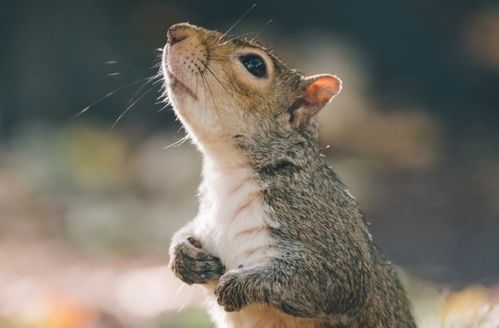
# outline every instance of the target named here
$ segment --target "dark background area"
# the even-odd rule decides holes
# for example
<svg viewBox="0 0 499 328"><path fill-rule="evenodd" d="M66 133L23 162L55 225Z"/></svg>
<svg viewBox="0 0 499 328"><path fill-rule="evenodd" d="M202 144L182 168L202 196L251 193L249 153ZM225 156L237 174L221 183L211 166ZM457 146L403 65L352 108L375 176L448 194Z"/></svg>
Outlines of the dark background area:
<svg viewBox="0 0 499 328"><path fill-rule="evenodd" d="M363 93L380 114L393 114L396 108L416 109L438 123L438 162L423 168L410 169L390 165L389 153L370 158L351 151L345 146L326 154L334 160L347 157L374 164L369 174L370 192L364 208L375 238L391 259L415 276L457 287L476 282L492 285L499 281L499 9L496 1L395 0L373 1L261 1L234 30L235 34L258 31L270 18L272 22L261 34L261 39L294 65L315 61L312 57L294 56L293 52L306 53L304 35L330 35L348 42L362 58L363 68L370 79ZM112 90L157 73L156 64L165 41L167 28L174 23L186 21L214 29L227 30L253 2L188 0L180 1L129 1L68 0L64 1L2 1L0 14L0 168L7 172L17 143L33 122L54 130L89 122L106 130L121 113L140 84L120 90L93 107L83 116L73 118L81 109ZM165 132L178 133L179 125L170 110L159 111L159 86L145 95L121 121L115 131L126 137L132 148L153 135ZM417 158L417 150L405 149L406 153ZM3 226L11 224L4 212ZM395 133L389 136L391 141L398 139ZM326 141L335 147L335 139ZM194 186L188 196L194 198ZM165 164L164 170L176 169ZM371 128L368 120L364 129Z"/></svg>
<svg viewBox="0 0 499 328"><path fill-rule="evenodd" d="M215 29L227 29L253 2L235 1L70 1L30 1L6 2L2 7L2 73L2 136L8 136L19 122L25 119L41 118L60 121L68 118L68 108L80 108L114 84L103 77L111 69L103 64L110 60L117 60L125 82L146 76L155 57L153 48L163 46L167 27L176 22L187 21ZM371 92L382 101L402 99L424 104L444 121L452 137L458 139L470 134L486 137L498 134L496 127L499 122L497 107L499 102L497 68L470 58L469 42L481 40L466 40L466 27L478 18L474 15L490 12L492 17L497 8L496 1L396 1L386 0L379 3L327 1L261 1L247 19L262 24L269 19L274 20L269 29L277 28L287 38L304 30L324 30L334 32L352 40L366 56L374 82ZM493 39L498 33L491 26L480 31L476 38ZM141 115L136 118L156 123L158 118ZM97 115L113 117L111 111L98 111ZM163 124L157 123L158 128L172 121L165 119Z"/></svg>

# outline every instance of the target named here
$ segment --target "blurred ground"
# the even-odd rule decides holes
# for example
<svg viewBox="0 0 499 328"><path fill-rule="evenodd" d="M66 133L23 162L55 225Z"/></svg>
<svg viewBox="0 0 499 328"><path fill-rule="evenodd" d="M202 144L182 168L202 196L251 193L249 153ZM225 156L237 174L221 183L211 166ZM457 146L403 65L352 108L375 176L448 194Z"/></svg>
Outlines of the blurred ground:
<svg viewBox="0 0 499 328"><path fill-rule="evenodd" d="M167 269L167 248L171 234L196 213L195 189L199 179L200 158L193 146L187 143L164 149L178 139L165 133L152 135L133 146L119 131L77 122L58 130L39 124L27 127L4 153L0 174L0 205L2 221L0 233L0 316L8 327L17 328L32 327L55 328L104 327L209 327L210 323L204 311L196 308L202 305L204 294L198 289L182 285ZM477 314L499 318L498 298L499 286L491 284L488 289L481 285L468 286L463 290L449 283L437 283L425 280L408 266L403 276L418 318L424 327L440 327L440 322L453 320L462 324L464 309L474 311L467 317L471 325L451 325L444 327L475 327ZM373 173L386 171L370 161L338 154L324 146L332 164L368 208L373 205ZM402 158L387 164L389 170L414 170L414 161L405 162ZM420 133L417 119L414 124L407 123L415 134ZM434 152L422 143L420 153ZM380 145L387 148L387 141L382 139ZM382 124L395 124L388 119ZM418 165L430 165L424 160ZM399 120L412 120L411 116Z"/></svg>
<svg viewBox="0 0 499 328"><path fill-rule="evenodd" d="M172 233L195 215L201 157L189 143L169 147L185 135L169 110L156 103L159 86L140 89L140 80L156 73L157 48L164 46L166 27L183 20L225 30L251 5L227 0L214 4L203 1L69 1L61 2L14 2L2 5L0 33L4 50L0 52L0 327L16 328L145 327L211 327L204 310L199 310L203 297L199 290L182 287L166 270L168 244ZM392 260L400 266L419 320L426 327L474 327L477 322L489 320L489 327L499 327L489 318L498 318L499 246L499 74L499 9L496 3L487 1L387 1L359 4L324 1L261 2L233 33L259 32L267 20L272 19L258 38L306 74L329 72L339 75L345 84L341 95L320 114L324 155L362 205L376 240ZM79 117L73 115L105 94L130 83ZM143 96L113 129L112 124L134 99Z"/></svg>

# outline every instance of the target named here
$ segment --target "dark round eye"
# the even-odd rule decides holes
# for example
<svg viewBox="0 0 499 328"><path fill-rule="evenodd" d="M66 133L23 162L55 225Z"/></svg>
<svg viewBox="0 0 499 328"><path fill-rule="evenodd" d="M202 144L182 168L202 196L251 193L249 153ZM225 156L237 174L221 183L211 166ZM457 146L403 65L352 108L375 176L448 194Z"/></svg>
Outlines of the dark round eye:
<svg viewBox="0 0 499 328"><path fill-rule="evenodd" d="M264 61L260 56L252 54L248 55L244 55L240 57L239 58L241 62L249 72L253 75L257 77L265 77L266 75L266 66Z"/></svg>

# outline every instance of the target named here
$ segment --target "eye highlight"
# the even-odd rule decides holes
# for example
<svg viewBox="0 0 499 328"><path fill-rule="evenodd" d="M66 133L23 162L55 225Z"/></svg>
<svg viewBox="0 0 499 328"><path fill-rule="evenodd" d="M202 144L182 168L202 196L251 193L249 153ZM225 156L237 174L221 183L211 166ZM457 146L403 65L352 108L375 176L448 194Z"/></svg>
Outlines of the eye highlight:
<svg viewBox="0 0 499 328"><path fill-rule="evenodd" d="M267 71L265 61L258 55L252 54L248 54L250 55L244 55L239 57L239 59L248 71L249 72L256 77L257 77L261 78L266 76L267 75Z"/></svg>

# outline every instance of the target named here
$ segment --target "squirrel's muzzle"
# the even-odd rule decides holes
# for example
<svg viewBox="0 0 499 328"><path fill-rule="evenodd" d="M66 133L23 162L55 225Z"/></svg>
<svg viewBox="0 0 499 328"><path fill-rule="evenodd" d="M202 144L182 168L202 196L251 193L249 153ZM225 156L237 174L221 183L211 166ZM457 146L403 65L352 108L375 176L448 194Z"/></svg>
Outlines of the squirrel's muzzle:
<svg viewBox="0 0 499 328"><path fill-rule="evenodd" d="M187 23L180 23L173 25L168 29L167 34L167 43L171 46L172 46L192 36L196 33L195 29L196 27Z"/></svg>

